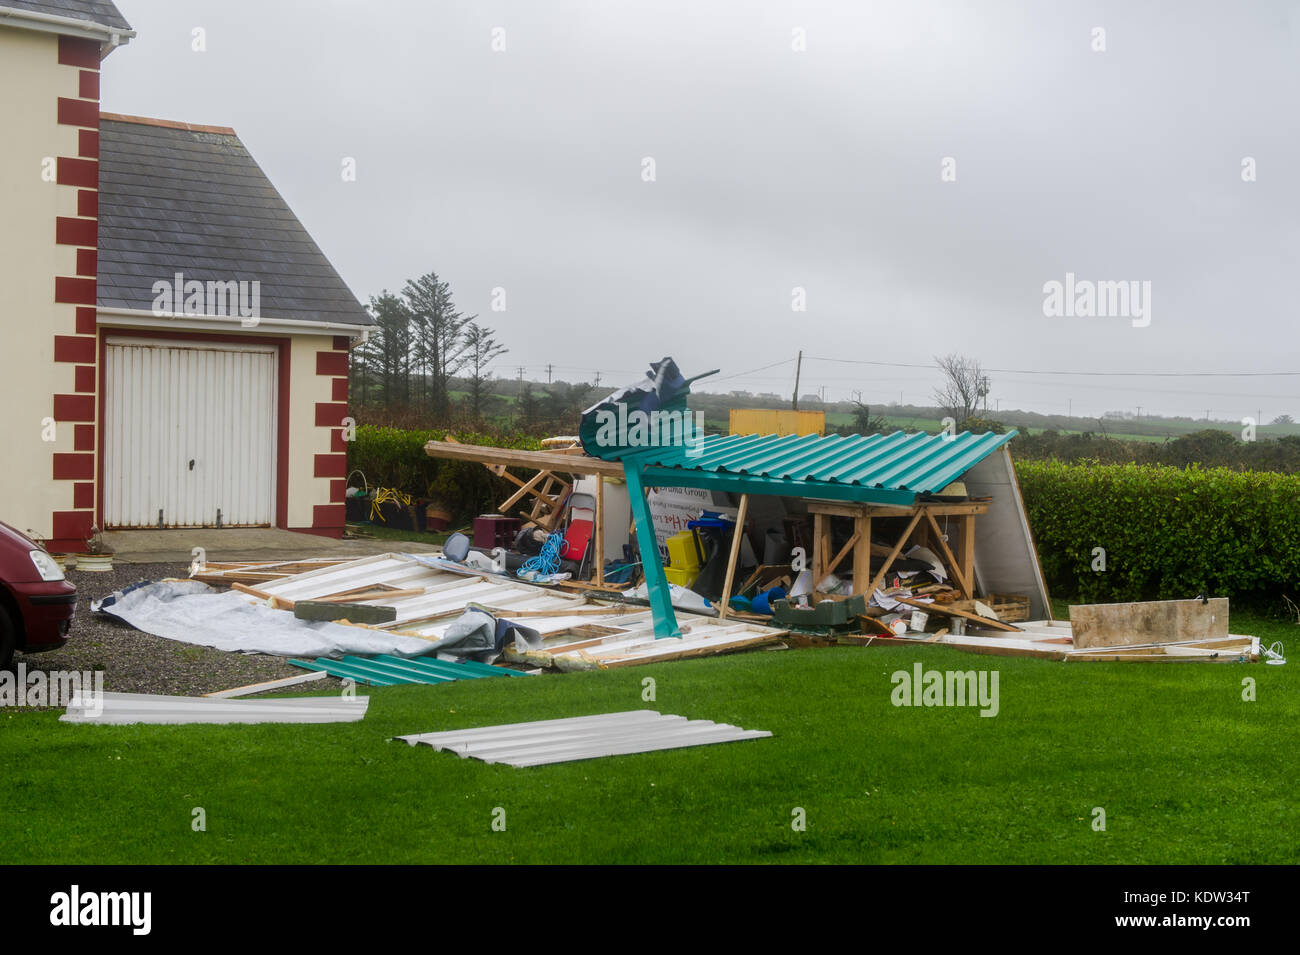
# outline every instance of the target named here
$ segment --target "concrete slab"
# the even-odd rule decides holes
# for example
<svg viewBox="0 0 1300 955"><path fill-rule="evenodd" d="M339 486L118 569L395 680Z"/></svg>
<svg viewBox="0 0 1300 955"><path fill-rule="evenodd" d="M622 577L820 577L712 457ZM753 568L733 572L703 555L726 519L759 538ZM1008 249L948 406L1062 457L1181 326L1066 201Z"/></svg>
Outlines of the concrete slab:
<svg viewBox="0 0 1300 955"><path fill-rule="evenodd" d="M157 563L188 562L193 560L192 548L203 547L208 561L267 561L322 557L353 558L388 552L427 553L441 551L439 546L409 541L382 539L359 539L343 540L279 529L249 528L134 530L104 532L104 540L114 551L114 561L122 563Z"/></svg>

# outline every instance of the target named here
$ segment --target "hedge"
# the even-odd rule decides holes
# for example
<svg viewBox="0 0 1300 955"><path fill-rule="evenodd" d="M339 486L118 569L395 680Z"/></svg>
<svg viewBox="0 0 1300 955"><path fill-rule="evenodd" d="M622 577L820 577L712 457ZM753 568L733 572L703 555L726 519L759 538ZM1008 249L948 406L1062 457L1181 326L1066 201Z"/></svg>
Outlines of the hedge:
<svg viewBox="0 0 1300 955"><path fill-rule="evenodd" d="M1072 464L1050 461L1017 461L1017 471L1042 567L1053 595L1093 602L1189 598L1201 594L1242 598L1252 602L1300 590L1300 475L1131 464ZM1093 570L1094 548L1105 548L1105 571Z"/></svg>
<svg viewBox="0 0 1300 955"><path fill-rule="evenodd" d="M517 488L512 483L494 476L480 463L447 460L430 457L423 448L428 440L445 440L449 433L463 444L481 444L518 449L536 450L541 447L538 439L516 434L489 434L441 429L410 430L362 425L357 427L355 439L347 444L349 484L362 487L362 477L351 472L360 471L370 487L394 488L415 498L439 500L451 510L459 523L481 513L490 512Z"/></svg>

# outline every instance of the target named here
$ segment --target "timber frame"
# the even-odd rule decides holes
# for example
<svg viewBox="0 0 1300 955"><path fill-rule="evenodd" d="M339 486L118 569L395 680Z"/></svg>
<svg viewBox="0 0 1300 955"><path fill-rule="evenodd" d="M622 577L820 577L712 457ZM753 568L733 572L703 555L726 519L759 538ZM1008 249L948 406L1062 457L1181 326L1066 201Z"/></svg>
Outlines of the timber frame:
<svg viewBox="0 0 1300 955"><path fill-rule="evenodd" d="M952 502L918 501L916 492L817 480L804 480L656 465L630 454L618 461L586 455L580 447L529 451L465 445L452 441L429 441L425 451L433 457L479 462L519 488L501 507L516 506L530 494L536 498L527 518L550 530L558 518L563 501L556 501L558 475L594 475L597 479L594 562L596 574L592 589L614 589L603 583L603 478L610 477L626 480L637 542L657 639L679 637L682 633L672 606L671 593L655 537L646 491L653 486L678 486L726 491L741 496L738 528L742 529L750 494L771 495L804 500L814 520L813 580L819 582L853 554L853 593L868 596L884 583L889 569L913 537L934 550L953 574L955 584L966 598L975 598L974 553L974 519L990 509L987 501ZM906 527L891 549L875 545L874 554L887 557L883 567L872 576L870 569L872 520L908 517ZM720 619L726 621L740 544L740 532L733 536L719 612ZM834 554L830 521L837 516L854 520L854 531L847 543ZM953 553L940 520L957 519L959 553ZM526 480L506 471L512 467L538 471L538 475Z"/></svg>
<svg viewBox="0 0 1300 955"><path fill-rule="evenodd" d="M987 513L989 504L982 501L957 503L919 502L911 506L832 502L813 500L807 502L809 513L814 517L812 567L812 579L816 584L835 571L849 553L853 554L853 594L869 597L886 580L889 569L915 534L923 546L933 546L952 573L957 586L967 600L975 597L974 564L974 521L976 516ZM872 518L911 518L892 548L871 547ZM835 516L854 520L854 530L848 542L837 552L833 552L831 521ZM960 555L954 554L937 519L957 517ZM873 553L887 557L884 563L873 577L870 573L870 558Z"/></svg>

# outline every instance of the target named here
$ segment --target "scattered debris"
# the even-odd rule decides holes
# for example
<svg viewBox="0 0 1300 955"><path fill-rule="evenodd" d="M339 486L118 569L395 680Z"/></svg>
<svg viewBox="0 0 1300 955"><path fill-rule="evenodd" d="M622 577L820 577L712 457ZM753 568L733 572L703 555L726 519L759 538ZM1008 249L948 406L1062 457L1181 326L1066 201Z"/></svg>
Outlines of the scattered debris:
<svg viewBox="0 0 1300 955"><path fill-rule="evenodd" d="M941 645L976 653L1005 656L1037 657L1050 660L1084 662L1256 662L1261 654L1259 639L1251 636L1226 634L1221 638L1201 639L1179 639L1162 643L1150 643L1105 647L1078 647L1070 622L1039 620L1020 624L1020 632L1013 635L991 631L959 634L948 632L936 641L934 634L918 633L884 636L873 633L839 637L839 643L863 646L927 643Z"/></svg>
<svg viewBox="0 0 1300 955"><path fill-rule="evenodd" d="M418 638L436 646L453 632L468 608L480 610L517 631L536 631L537 640L497 643L508 661L564 670L613 667L734 651L779 642L788 631L745 621L723 621L699 614L684 614L680 636L656 640L651 609L540 587L507 576L476 571L435 557L390 553L337 564L266 582L255 589L240 585L244 592L264 602L264 606L289 610L302 601L320 601L365 591L385 591L384 603L395 611L395 620L375 626L356 628L371 634L390 634L395 638ZM448 649L426 645L425 653Z"/></svg>
<svg viewBox="0 0 1300 955"><path fill-rule="evenodd" d="M453 752L463 757L522 767L770 737L769 731L747 730L735 726L641 710L581 717L504 725L397 737L411 745L427 745L435 749Z"/></svg>

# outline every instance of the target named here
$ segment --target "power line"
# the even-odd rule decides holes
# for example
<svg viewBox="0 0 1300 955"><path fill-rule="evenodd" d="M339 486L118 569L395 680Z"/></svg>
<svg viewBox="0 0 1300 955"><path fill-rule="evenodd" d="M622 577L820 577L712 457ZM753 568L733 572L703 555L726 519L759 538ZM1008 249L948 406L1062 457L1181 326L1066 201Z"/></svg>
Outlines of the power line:
<svg viewBox="0 0 1300 955"><path fill-rule="evenodd" d="M1060 376L1064 375L1096 377L1265 377L1300 376L1300 371L1249 372L1109 372L1066 370L986 368L982 371L1005 374L1016 374ZM805 356L805 360L816 360L829 362L903 368L936 369L940 366L933 363L908 363L845 359Z"/></svg>
<svg viewBox="0 0 1300 955"><path fill-rule="evenodd" d="M733 379L747 376L751 374L794 362L796 359L792 357L777 362L747 371L717 378L712 378L702 379L702 381L712 384ZM767 379L770 380L785 380L783 379Z"/></svg>

